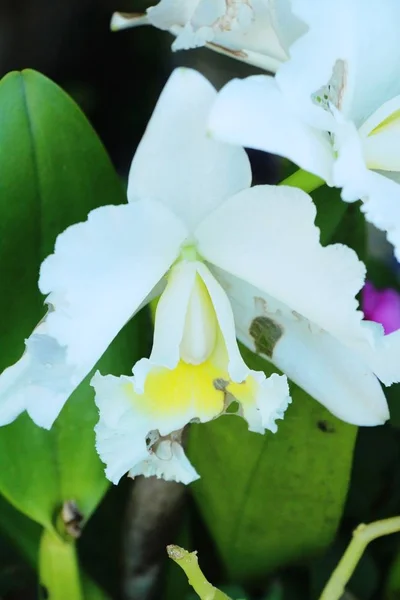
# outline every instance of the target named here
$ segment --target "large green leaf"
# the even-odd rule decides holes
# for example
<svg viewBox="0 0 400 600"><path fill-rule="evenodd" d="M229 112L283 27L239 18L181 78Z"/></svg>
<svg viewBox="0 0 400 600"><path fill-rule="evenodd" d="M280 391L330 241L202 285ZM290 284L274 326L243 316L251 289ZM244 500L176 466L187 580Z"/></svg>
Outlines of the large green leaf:
<svg viewBox="0 0 400 600"><path fill-rule="evenodd" d="M86 219L88 211L99 205L125 202L125 193L101 143L79 108L60 88L43 76L33 71L8 74L0 83L0 276L2 282L0 336L1 343L0 368L5 368L20 357L24 349L24 340L44 314L43 299L37 288L39 267L43 258L52 251L57 234L64 230L69 224ZM25 414L7 427L0 428L0 490L9 501L21 511L48 529L52 529L55 519L64 501L75 500L85 520L90 515L106 490L107 484L100 461L95 451L93 427L97 417L92 391L86 379L70 399L50 432L37 428ZM128 372L137 353L137 331L135 323L130 323L103 358L100 369L104 372Z"/></svg>
<svg viewBox="0 0 400 600"><path fill-rule="evenodd" d="M215 541L227 569L234 580L241 581L264 576L274 569L294 561L303 560L322 550L332 541L342 514L349 481L357 429L335 418L317 402L292 383L291 390L293 402L287 411L283 421L278 423L278 433L262 436L248 432L246 423L237 417L225 417L205 425L192 425L189 442L189 454L201 477L191 488L202 515ZM321 228L321 240L325 244L332 240L352 243L362 253L364 221L356 206L345 209L336 192L325 189L314 193L318 209L317 223ZM242 352L249 367L271 374L275 368L243 347Z"/></svg>
<svg viewBox="0 0 400 600"><path fill-rule="evenodd" d="M234 580L239 581L265 576L268 572L289 562L309 557L329 544L335 534L346 496L357 429L338 420L303 391L291 384L293 403L288 409L284 420L278 423L278 433L261 435L249 432L244 421L234 416L221 418L205 425L192 425L189 443L189 455L202 478L191 486L193 494L216 543L228 571ZM246 353L246 361L251 368L268 368L263 361Z"/></svg>

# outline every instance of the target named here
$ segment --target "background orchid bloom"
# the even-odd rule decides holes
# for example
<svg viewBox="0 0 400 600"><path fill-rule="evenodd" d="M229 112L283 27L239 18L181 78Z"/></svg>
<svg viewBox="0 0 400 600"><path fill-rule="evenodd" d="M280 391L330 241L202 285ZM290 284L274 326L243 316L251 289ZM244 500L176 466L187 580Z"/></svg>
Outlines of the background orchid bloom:
<svg viewBox="0 0 400 600"><path fill-rule="evenodd" d="M111 27L115 30L146 24L150 24L160 29L170 31L176 38L172 45L172 50L183 50L207 45L210 48L269 71L275 72L281 63L288 59L288 49L293 40L303 33L307 27L291 13L290 0L178 0L161 0L157 5L149 8L145 15L129 15L122 13L115 13L112 19Z"/></svg>
<svg viewBox="0 0 400 600"><path fill-rule="evenodd" d="M370 281L366 281L362 291L362 305L365 316L368 320L374 321L382 324L385 332L387 334L400 329L400 295L398 291L392 288L377 289Z"/></svg>
<svg viewBox="0 0 400 600"><path fill-rule="evenodd" d="M369 221L387 233L388 240L394 245L396 256L400 258L400 124L400 50L397 27L400 17L400 5L396 0L370 1L357 0L333 2L326 0L316 3L309 0L292 0L292 11L310 27L308 31L290 46L290 59L281 66L275 78L260 76L229 82L220 94L211 115L210 129L215 136L222 140L268 151L287 157L304 169L321 177L330 185L341 187L343 200L350 202L363 199L362 209Z"/></svg>

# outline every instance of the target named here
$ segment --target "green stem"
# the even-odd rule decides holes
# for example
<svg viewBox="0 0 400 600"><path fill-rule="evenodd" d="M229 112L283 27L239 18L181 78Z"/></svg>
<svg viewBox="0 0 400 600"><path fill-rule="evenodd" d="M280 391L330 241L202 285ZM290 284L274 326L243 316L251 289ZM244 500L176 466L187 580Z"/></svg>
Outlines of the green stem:
<svg viewBox="0 0 400 600"><path fill-rule="evenodd" d="M193 588L201 600L231 600L228 596L210 584L206 579L199 566L196 552L190 553L178 546L170 545L167 548L168 556L178 564L182 568L186 575L190 584Z"/></svg>
<svg viewBox="0 0 400 600"><path fill-rule="evenodd" d="M298 170L288 177L280 182L279 185L284 185L293 187L297 187L308 193L309 193L320 187L325 184L325 181L319 177L302 169L298 169Z"/></svg>
<svg viewBox="0 0 400 600"><path fill-rule="evenodd" d="M400 516L374 522L368 525L363 524L359 525L353 533L353 538L336 568L332 574L320 597L320 600L339 600L345 591L345 587L352 575L366 547L370 542L379 537L400 531Z"/></svg>
<svg viewBox="0 0 400 600"><path fill-rule="evenodd" d="M47 595L43 595L53 600L64 600L68 598L75 600L83 600L83 595L82 591L77 557L75 543L64 541L54 533L45 530L42 535L39 552L39 562L40 584L47 590Z"/></svg>

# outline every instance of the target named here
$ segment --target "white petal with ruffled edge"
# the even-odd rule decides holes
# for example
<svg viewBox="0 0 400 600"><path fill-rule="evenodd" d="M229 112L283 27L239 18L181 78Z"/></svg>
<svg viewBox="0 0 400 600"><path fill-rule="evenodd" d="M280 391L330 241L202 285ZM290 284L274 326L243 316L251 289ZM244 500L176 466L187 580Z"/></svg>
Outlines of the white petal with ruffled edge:
<svg viewBox="0 0 400 600"><path fill-rule="evenodd" d="M268 69L276 70L281 62L287 59L287 54L274 28L271 16L271 7L263 0L252 0L251 6L248 2L237 2L235 6L227 6L225 0L219 3L214 0L201 0L192 15L178 35L172 46L173 50L188 49L205 45L210 42L234 51L243 51L243 54L253 53L258 56L258 61ZM286 6L282 10L291 22L295 20Z"/></svg>
<svg viewBox="0 0 400 600"><path fill-rule="evenodd" d="M129 177L128 197L131 202L141 198L147 198L160 201L185 222L189 228L193 227L207 214L231 195L250 186L251 180L251 168L244 149L212 140L206 134L206 125L209 111L216 96L216 91L204 76L191 69L180 68L175 70L166 84L147 127L146 132L134 156Z"/></svg>
<svg viewBox="0 0 400 600"><path fill-rule="evenodd" d="M154 476L169 481L176 481L188 484L196 480L200 477L186 456L182 447L178 442L171 440L162 440L158 445L156 450L151 453L146 459L129 471L129 476L134 478L135 476L142 475L146 477Z"/></svg>
<svg viewBox="0 0 400 600"><path fill-rule="evenodd" d="M177 37L171 46L174 51L196 48L206 45L218 51L230 53L235 57L275 73L281 63L288 58L288 44L304 31L304 25L291 13L289 0L276 0L269 2L262 0L252 0L251 4L244 0L227 5L225 0L161 0L158 4L148 9L146 14L142 15L115 13L112 18L111 29L116 30L147 24L151 24L159 29L167 30Z"/></svg>
<svg viewBox="0 0 400 600"><path fill-rule="evenodd" d="M300 119L279 89L273 77L260 75L246 78L242 80L236 79L228 83L219 93L210 113L208 128L211 136L227 142L273 153L288 158L302 168L319 176L331 184L331 171L334 158L332 145L327 132L317 130Z"/></svg>
<svg viewBox="0 0 400 600"><path fill-rule="evenodd" d="M339 418L347 422L364 426L378 425L384 423L389 417L386 399L376 376L382 376L382 370L377 367L378 360L383 364L388 357L381 349L373 349L364 343L361 348L347 347L344 343L293 311L290 307L280 302L247 283L217 269L215 274L225 284L234 313L238 338L247 347L273 363L297 384ZM398 351L390 357L389 364L399 378L400 368L393 356L398 356ZM371 356L367 358L368 347Z"/></svg>
<svg viewBox="0 0 400 600"><path fill-rule="evenodd" d="M363 314L357 310L358 304L355 297L363 284L365 276L365 266L359 261L355 252L347 247L339 244L322 247L319 240L319 230L314 223L316 210L311 198L299 189L283 186L257 186L232 197L205 219L195 232L199 252L206 260L274 297L333 335L349 339L365 339L369 335L359 326ZM227 233L221 236L221 230Z"/></svg>
<svg viewBox="0 0 400 600"><path fill-rule="evenodd" d="M66 400L87 374L86 370L72 365L68 365L66 361L66 349L58 344L56 340L48 335L46 331L46 323L41 323L26 341L26 351L20 360L14 365L8 368L0 376L0 424L5 425L11 422L25 410L26 410L34 422L45 428L49 429L61 410Z"/></svg>
<svg viewBox="0 0 400 600"><path fill-rule="evenodd" d="M92 384L96 392L95 400L99 409L100 419L95 429L96 433L96 447L101 458L106 465L106 477L116 484L128 472L131 477L139 475L163 477L165 479L189 483L199 477L186 457L183 450L175 439L160 439L156 431L161 421L155 410L146 410L147 397L136 394L134 390L134 379L130 377L115 377L111 375L104 377L97 373L92 380ZM180 429L184 424L180 418L177 422ZM150 447L155 440L155 448Z"/></svg>
<svg viewBox="0 0 400 600"><path fill-rule="evenodd" d="M13 416L6 407L15 402L19 413L25 408L38 425L49 428L72 392L93 367L125 323L129 320L175 260L187 232L183 224L162 205L155 202L141 201L133 205L109 206L92 211L86 222L73 225L57 238L55 253L46 259L42 265L39 284L42 292L48 295L47 300L51 310L26 342L26 351L21 360L6 370L0 377L0 416L2 424L8 422Z"/></svg>
<svg viewBox="0 0 400 600"><path fill-rule="evenodd" d="M336 138L338 156L333 169L334 184L342 188L341 196L346 201L354 201L360 198L363 202L360 208L364 212L366 219L378 228L386 232L388 241L393 244L396 257L400 261L400 186L398 180L398 173L390 171L376 171L368 169L365 163L364 139L355 128L354 124L341 118L339 122Z"/></svg>

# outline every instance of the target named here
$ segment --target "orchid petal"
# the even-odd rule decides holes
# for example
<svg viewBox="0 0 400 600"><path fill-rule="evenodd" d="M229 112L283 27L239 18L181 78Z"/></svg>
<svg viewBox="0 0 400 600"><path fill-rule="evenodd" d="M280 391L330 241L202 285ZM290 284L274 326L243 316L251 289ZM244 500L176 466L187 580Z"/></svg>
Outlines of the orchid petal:
<svg viewBox="0 0 400 600"><path fill-rule="evenodd" d="M365 268L354 251L340 244L322 247L319 240L319 230L314 224L316 209L310 197L299 189L282 186L258 186L235 195L216 210L197 228L198 250L206 260L274 297L317 325L336 336L364 339L367 334L360 327L362 313L357 310L358 304L355 297L363 285L365 274ZM221 228L230 234L221 237Z"/></svg>
<svg viewBox="0 0 400 600"><path fill-rule="evenodd" d="M400 171L400 154L398 150L400 141L400 96L397 96L380 107L362 126L359 130L359 134L362 139L363 153L366 164L370 169L390 171Z"/></svg>
<svg viewBox="0 0 400 600"><path fill-rule="evenodd" d="M97 373L91 382L96 391L95 400L100 412L100 419L95 429L96 433L96 446L101 458L107 465L106 475L115 485L128 470L131 477L141 474L148 476L154 475L172 480L188 483L199 477L184 455L183 450L177 450L177 441L160 441L159 457L147 446L146 439L155 435L151 433L157 428L157 416L147 410L146 397L135 395L133 386L132 378L108 376L104 377ZM168 445L170 446L171 454L167 455Z"/></svg>
<svg viewBox="0 0 400 600"><path fill-rule="evenodd" d="M342 188L341 196L345 201L364 200L360 208L365 215L366 219L378 228L386 232L388 241L393 244L396 257L400 261L400 186L397 180L399 174L390 171L376 172L368 169L365 164L363 154L362 141L357 132L353 123L349 122L343 122L338 130L338 157L334 165L333 174L335 185Z"/></svg>
<svg viewBox="0 0 400 600"><path fill-rule="evenodd" d="M329 82L335 64L338 60L344 63L344 76L341 87L339 108L359 126L374 110L388 99L400 94L400 80L398 76L398 67L400 60L400 51L396 24L400 19L400 4L395 0L371 0L367 2L363 0L322 0L316 3L305 0L292 0L292 12L309 26L309 31L290 47L290 60L282 66L278 75L278 83L282 90L298 102L305 104L310 100L312 94Z"/></svg>
<svg viewBox="0 0 400 600"><path fill-rule="evenodd" d="M175 25L179 25L183 27L187 21L191 19L196 8L199 4L201 0L161 0L158 4L147 9L148 18L152 25L160 29L168 30Z"/></svg>
<svg viewBox="0 0 400 600"><path fill-rule="evenodd" d="M150 24L147 14L128 14L116 12L112 16L110 27L111 31L117 31L138 26Z"/></svg>
<svg viewBox="0 0 400 600"><path fill-rule="evenodd" d="M17 398L25 398L25 407L38 425L49 428L72 392L93 367L122 327L133 315L179 254L179 248L188 233L182 223L162 205L148 201L142 201L134 204L102 207L91 212L86 222L71 226L57 238L55 252L42 263L39 285L42 293L46 294L50 309L46 317L26 342L26 351L21 360L0 375L0 406L11 401L11 394ZM6 414L3 423L8 421Z"/></svg>
<svg viewBox="0 0 400 600"><path fill-rule="evenodd" d="M178 442L171 440L162 440L158 445L157 450L150 453L146 459L132 468L129 472L129 476L133 478L139 475L143 475L147 477L155 476L164 480L180 482L186 485L196 480L200 477L186 456L182 447Z"/></svg>
<svg viewBox="0 0 400 600"><path fill-rule="evenodd" d="M384 394L373 369L358 348L349 348L338 339L303 318L289 307L250 285L218 269L216 274L225 284L234 313L239 340L251 350L261 355L284 372L297 384L339 418L353 424L368 426L381 424L389 418L387 403ZM397 374L400 375L400 370L397 364ZM367 343L362 346L366 349Z"/></svg>
<svg viewBox="0 0 400 600"><path fill-rule="evenodd" d="M251 182L251 171L247 155L243 149L211 140L206 134L206 125L209 111L216 95L216 91L202 75L193 70L181 68L176 69L168 81L161 95L143 138L134 157L129 178L128 196L130 201L142 198L157 200L163 203L187 224L189 228L193 227L207 214L232 194L249 186Z"/></svg>
<svg viewBox="0 0 400 600"><path fill-rule="evenodd" d="M327 133L316 129L300 119L279 89L274 79L268 76L253 76L243 80L235 79L222 88L218 95L211 112L208 126L210 133L213 137L227 142L265 151L289 158L300 167L317 175L331 183L331 169L334 159L332 146Z"/></svg>

